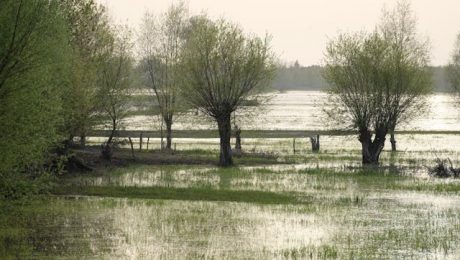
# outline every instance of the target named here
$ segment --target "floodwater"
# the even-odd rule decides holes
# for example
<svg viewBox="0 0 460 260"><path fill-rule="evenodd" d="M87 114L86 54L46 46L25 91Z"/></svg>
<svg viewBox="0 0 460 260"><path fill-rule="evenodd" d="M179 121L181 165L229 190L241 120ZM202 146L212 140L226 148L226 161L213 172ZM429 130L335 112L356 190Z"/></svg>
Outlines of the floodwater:
<svg viewBox="0 0 460 260"><path fill-rule="evenodd" d="M241 202L143 199L96 197L51 197L45 202L16 208L6 215L1 215L3 228L1 237L6 245L0 248L0 252L12 258L73 259L91 258L114 259L194 259L198 258L225 259L348 259L365 258L460 259L460 194L418 188L443 185L444 181L394 175L366 174L324 171L311 171L295 166L274 169L270 167L245 167L238 169L220 169L202 166L139 166L99 176L77 178L73 180L81 185L113 187L160 187L239 191L243 190L266 191L297 196L302 204L262 204Z"/></svg>
<svg viewBox="0 0 460 260"><path fill-rule="evenodd" d="M254 108L241 112L237 113L236 120L238 125L244 130L329 130L339 128L334 123L327 120L323 111L334 104L329 103L327 94L319 91L289 91L285 92L271 94L270 98L267 104L258 108ZM426 112L422 113L408 124L403 124L396 130L453 131L460 131L460 116L459 111L456 105L458 102L455 97L449 94L441 93L436 93L428 97L428 107ZM213 121L203 115L196 115L194 111L183 115L179 115L176 119L173 125L173 129L182 130L214 129L216 126ZM127 118L124 122L124 127L128 130L159 130L159 119L154 116L134 116Z"/></svg>
<svg viewBox="0 0 460 260"><path fill-rule="evenodd" d="M460 134L401 134L397 137L399 150L396 154L388 151L389 143L381 158L383 169L376 172L365 172L360 166L360 148L355 136L321 136L321 152L312 154L308 138L297 138L295 147L291 138L243 139L243 150L273 153L285 156L299 156L305 160L296 164L263 165L224 169L211 166L135 166L72 177L66 180L70 185L81 187L122 189L131 188L148 190L165 189L188 191L267 193L294 197L300 203L255 203L228 201L197 200L181 197L173 199L95 197L79 196L51 196L18 205L11 205L0 201L0 259L217 259L460 259L460 180L433 178L427 175L425 165L432 165L433 158L450 158L455 163L460 162ZM276 94L263 112L251 119L244 129L273 129L302 130L327 129L322 122L321 107L327 97L321 92L292 92ZM458 131L460 127L453 100L449 95L439 94L430 97L434 102L430 112L402 128L408 130L435 130ZM218 139L185 139L173 139L178 150L202 149L218 151ZM198 124L190 123L196 118L182 116L174 126L180 129L207 129L213 125L201 117ZM128 118L127 129L153 129L149 117ZM158 149L160 140L151 138L150 149ZM90 138L90 142L102 142L97 138Z"/></svg>

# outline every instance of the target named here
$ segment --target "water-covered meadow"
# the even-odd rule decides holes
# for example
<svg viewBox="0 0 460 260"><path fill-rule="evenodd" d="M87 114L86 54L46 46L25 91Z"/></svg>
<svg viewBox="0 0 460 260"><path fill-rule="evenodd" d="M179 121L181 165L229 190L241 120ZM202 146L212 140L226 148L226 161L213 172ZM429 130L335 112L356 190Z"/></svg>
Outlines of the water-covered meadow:
<svg viewBox="0 0 460 260"><path fill-rule="evenodd" d="M144 165L140 164L103 168L91 173L64 176L51 195L23 204L0 203L2 209L0 216L0 255L10 258L48 259L52 258L67 259L101 258L106 259L271 259L367 259L371 258L460 259L460 180L434 178L428 174L427 168L432 166L435 158L450 158L455 165L459 162L460 148L460 135L454 133L417 133L416 126L435 125L439 128L423 130L452 131L458 126L452 117L441 117L435 112L407 127L407 132L397 135L398 152L390 152L388 143L382 155L380 167L362 167L360 145L355 135L321 135L321 151L313 154L308 137L296 138L295 151L293 146L294 138L243 138L243 149L252 153L269 155L271 159L263 163L249 160L229 169L207 164ZM208 138L175 138L176 153L218 159L219 139ZM287 106L276 108L273 104L272 112L256 117L253 127L276 129L276 124L302 129L309 127L294 125L296 121L306 122L303 113L288 114ZM315 101L300 104L293 102L311 115L316 111ZM294 98L318 98L324 94L289 92ZM159 147L159 139L151 139L150 150L135 153L148 156ZM271 123L256 125L268 115L273 116ZM445 109L452 104L440 102L436 109ZM98 144L101 138L89 138L90 143ZM311 130L318 126L317 120L313 117ZM274 119L276 109L281 110L279 119ZM442 95L434 98L450 100Z"/></svg>
<svg viewBox="0 0 460 260"><path fill-rule="evenodd" d="M0 259L347 259L460 259L460 36L454 27L460 25L459 4L452 0L435 1L391 0L265 1L123 0L0 0Z"/></svg>

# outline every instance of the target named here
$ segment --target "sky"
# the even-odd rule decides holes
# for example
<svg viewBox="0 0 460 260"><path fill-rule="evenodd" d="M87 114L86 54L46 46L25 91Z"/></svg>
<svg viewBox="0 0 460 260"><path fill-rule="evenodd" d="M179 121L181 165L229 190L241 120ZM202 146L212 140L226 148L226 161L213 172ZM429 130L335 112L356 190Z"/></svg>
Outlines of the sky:
<svg viewBox="0 0 460 260"><path fill-rule="evenodd" d="M268 34L272 36L272 48L281 61L288 64L298 60L300 64L306 66L322 64L326 43L340 33L354 32L363 30L370 31L379 23L383 6L391 8L396 5L396 0L187 0L191 15L198 14L204 11L212 18L226 18L238 24L248 33L254 33L262 37ZM456 36L460 31L460 0L411 0L412 9L417 18L417 29L422 37L429 37L431 44L431 64L436 66L447 64L453 49ZM117 23L127 24L137 31L144 13L148 10L156 14L161 14L173 3L178 1L168 0L97 0L98 2L107 6L111 19Z"/></svg>

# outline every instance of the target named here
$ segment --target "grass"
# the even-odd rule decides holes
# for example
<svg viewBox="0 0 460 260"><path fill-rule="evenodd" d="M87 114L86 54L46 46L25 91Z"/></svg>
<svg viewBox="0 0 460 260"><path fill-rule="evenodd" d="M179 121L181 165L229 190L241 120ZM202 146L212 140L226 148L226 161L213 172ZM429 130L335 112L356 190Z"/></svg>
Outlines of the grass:
<svg viewBox="0 0 460 260"><path fill-rule="evenodd" d="M274 192L252 191L219 190L207 188L185 188L163 187L125 187L103 186L72 186L74 187L64 186L65 187L56 188L51 192L56 195L79 195L122 198L134 198L151 199L174 200L205 201L217 201L240 202L263 204L306 204L298 200L296 196L292 195L275 193Z"/></svg>
<svg viewBox="0 0 460 260"><path fill-rule="evenodd" d="M267 259L274 258L301 259L444 258L458 258L460 245L460 182L417 177L405 172L418 167L423 158L399 167L386 166L381 168L335 167L359 160L359 152L327 152L276 156L255 154L235 159L238 167L218 168L211 161L217 160L217 152L197 149L169 154L150 152L136 152L136 161L106 168L102 167L91 173L65 175L51 196L16 205L0 202L0 258L165 258ZM397 165L410 159L405 153L398 153L391 160ZM121 156L129 156L129 150L121 150ZM148 165L143 162L153 159Z"/></svg>

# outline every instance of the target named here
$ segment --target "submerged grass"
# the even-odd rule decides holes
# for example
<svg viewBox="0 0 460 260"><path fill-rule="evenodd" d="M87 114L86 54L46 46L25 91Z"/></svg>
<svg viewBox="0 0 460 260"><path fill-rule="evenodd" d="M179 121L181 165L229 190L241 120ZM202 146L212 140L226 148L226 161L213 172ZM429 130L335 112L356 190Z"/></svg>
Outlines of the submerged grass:
<svg viewBox="0 0 460 260"><path fill-rule="evenodd" d="M404 153L385 154L385 160L393 163L380 168L363 168L349 162L359 161L359 153L349 151L346 155L324 151L317 154L283 155L277 157L254 155L235 159L239 167L219 168L212 164L145 164L135 163L116 168L102 168L92 173L67 175L53 191L54 196L32 202L28 205L17 205L10 208L0 201L0 258L133 258L192 259L197 258L220 259L271 259L276 258L299 259L333 259L460 258L460 181L440 180L411 172L421 168L419 158L407 163L411 158ZM201 157L203 161L217 159L216 151L191 150L177 152L173 157L178 155L189 158ZM158 155L151 152L141 152L145 158ZM401 162L408 164L403 166L393 166Z"/></svg>

